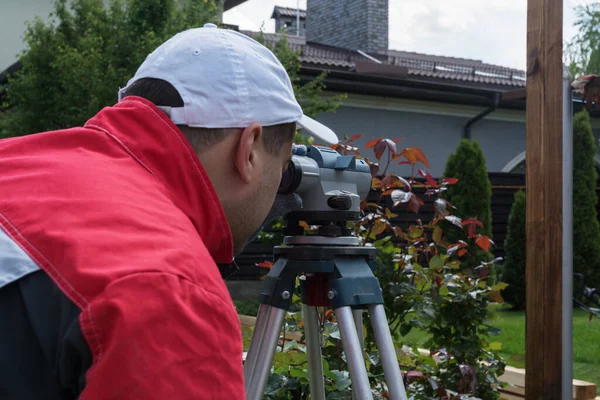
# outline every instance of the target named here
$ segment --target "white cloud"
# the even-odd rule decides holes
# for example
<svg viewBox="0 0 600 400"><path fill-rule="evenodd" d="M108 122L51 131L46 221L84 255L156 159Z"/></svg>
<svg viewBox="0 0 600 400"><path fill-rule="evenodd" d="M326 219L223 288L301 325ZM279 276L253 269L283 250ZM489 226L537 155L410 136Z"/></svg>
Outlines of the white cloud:
<svg viewBox="0 0 600 400"><path fill-rule="evenodd" d="M389 18L390 48L451 57L471 58L494 64L521 69L526 68L526 33L527 1L523 0L390 0ZM241 28L257 30L264 21L266 31L274 32L274 22L270 18L274 5L296 8L297 0L248 0L247 2L225 13L224 21L228 23L239 24ZM572 9L577 5L594 3L599 0L564 0L564 36L568 41L576 32L573 24L576 16ZM305 9L307 0L300 0L300 7Z"/></svg>

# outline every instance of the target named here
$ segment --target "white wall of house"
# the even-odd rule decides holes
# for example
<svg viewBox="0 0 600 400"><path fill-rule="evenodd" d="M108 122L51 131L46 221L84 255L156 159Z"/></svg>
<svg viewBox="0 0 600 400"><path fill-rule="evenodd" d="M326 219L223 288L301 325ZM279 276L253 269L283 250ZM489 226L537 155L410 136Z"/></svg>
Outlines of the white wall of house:
<svg viewBox="0 0 600 400"><path fill-rule="evenodd" d="M316 118L331 127L340 137L362 134L362 138L356 142L362 153L374 160L372 149L364 150L364 145L370 140L380 137L403 138L398 144L400 149L407 147L418 147L423 151L429 162L429 172L436 177L443 173L447 159L464 136L464 127L467 121L486 108L478 107L361 95L349 95L340 108L333 113L323 113ZM521 154L525 151L525 111L507 110L497 110L472 126L471 133L472 139L479 142L483 150L489 172L503 172ZM393 165L391 171L407 176L411 173L410 167ZM600 138L600 121L592 120L593 128L597 138Z"/></svg>
<svg viewBox="0 0 600 400"><path fill-rule="evenodd" d="M26 23L34 21L35 17L38 16L47 22L49 15L54 10L54 0L0 0L0 72L3 71L17 60L17 55L25 49L24 35L26 28Z"/></svg>

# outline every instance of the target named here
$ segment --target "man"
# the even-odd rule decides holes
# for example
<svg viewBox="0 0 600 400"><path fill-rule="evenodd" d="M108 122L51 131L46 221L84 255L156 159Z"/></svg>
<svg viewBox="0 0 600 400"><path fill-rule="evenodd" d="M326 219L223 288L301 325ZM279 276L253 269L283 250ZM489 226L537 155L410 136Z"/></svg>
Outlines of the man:
<svg viewBox="0 0 600 400"><path fill-rule="evenodd" d="M151 53L125 88L119 91L119 103L96 114L84 126L0 141L0 349L0 399L243 399L242 342L238 316L216 264L229 264L263 223L274 202L281 175L288 162L297 122L323 143L338 142L332 131L303 115L286 72L271 52L245 35L208 25L178 34Z"/></svg>

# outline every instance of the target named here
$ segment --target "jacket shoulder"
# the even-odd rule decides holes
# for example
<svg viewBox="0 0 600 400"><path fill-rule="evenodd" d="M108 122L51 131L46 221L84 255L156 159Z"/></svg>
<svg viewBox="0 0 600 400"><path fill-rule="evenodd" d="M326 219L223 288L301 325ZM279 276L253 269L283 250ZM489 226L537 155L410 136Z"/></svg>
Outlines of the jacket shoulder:
<svg viewBox="0 0 600 400"><path fill-rule="evenodd" d="M227 290L220 276L218 269L190 220L174 203L168 192L158 179L135 160L113 139L92 129L77 128L68 130L51 132L0 142L0 170L8 172L0 174L0 190L3 194L0 204L0 225L23 247L27 248L40 266L50 274L67 294L79 305L94 298L111 282L129 274L145 271L158 271L183 276L192 281L203 281L225 295Z"/></svg>

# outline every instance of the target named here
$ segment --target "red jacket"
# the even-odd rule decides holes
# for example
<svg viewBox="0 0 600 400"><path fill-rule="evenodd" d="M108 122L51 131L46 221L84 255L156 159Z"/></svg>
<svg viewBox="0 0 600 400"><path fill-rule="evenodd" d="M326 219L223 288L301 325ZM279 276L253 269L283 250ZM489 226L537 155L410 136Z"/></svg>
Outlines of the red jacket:
<svg viewBox="0 0 600 400"><path fill-rule="evenodd" d="M0 140L0 230L42 271L79 310L76 321L91 355L91 364L83 371L85 381L80 394L83 400L106 399L243 399L242 340L238 316L216 264L233 261L232 238L223 210L208 177L193 150L175 125L151 103L141 98L129 97L112 107L105 108L81 127ZM38 302L52 301L40 296Z"/></svg>

